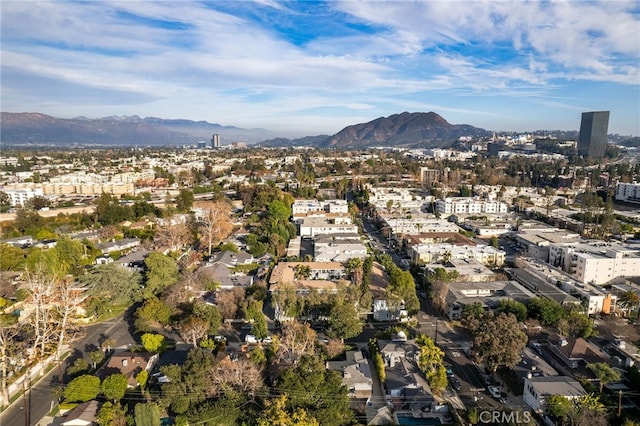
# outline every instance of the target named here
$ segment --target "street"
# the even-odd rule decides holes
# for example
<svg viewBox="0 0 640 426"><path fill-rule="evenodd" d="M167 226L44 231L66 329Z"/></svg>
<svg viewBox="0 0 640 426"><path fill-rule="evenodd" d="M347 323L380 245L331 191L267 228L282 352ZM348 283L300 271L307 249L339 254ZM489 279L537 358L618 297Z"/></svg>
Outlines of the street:
<svg viewBox="0 0 640 426"><path fill-rule="evenodd" d="M16 401L0 415L0 426L12 426L23 425L27 426L39 425L39 421L51 411L55 403L55 398L52 394L52 390L60 385L59 372L64 372L71 361L76 357L72 354L62 364L59 368L53 368L42 378L36 383L32 383L31 391L27 393L27 398L20 398ZM108 337L114 340L114 347L120 347L135 343L135 341L129 332L129 327L122 315L116 318L106 322L85 327L85 337L70 344L72 351L79 353L84 352L86 348L93 346L99 347L102 340Z"/></svg>

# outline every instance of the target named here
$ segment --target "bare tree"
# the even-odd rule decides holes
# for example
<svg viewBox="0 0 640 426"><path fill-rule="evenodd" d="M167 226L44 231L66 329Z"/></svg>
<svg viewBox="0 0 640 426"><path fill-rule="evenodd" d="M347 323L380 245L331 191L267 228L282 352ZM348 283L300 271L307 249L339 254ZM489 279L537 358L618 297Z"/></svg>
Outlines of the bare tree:
<svg viewBox="0 0 640 426"><path fill-rule="evenodd" d="M208 247L208 255L211 256L213 245L219 242L230 234L233 228L231 221L231 208L229 204L223 201L216 201L214 202L209 201L205 202L198 202L194 203L194 207L199 213L196 218L197 227Z"/></svg>
<svg viewBox="0 0 640 426"><path fill-rule="evenodd" d="M56 348L56 355L58 360L60 359L61 351L69 336L67 332L72 321L76 316L79 305L83 302L84 298L80 290L74 286L74 282L70 277L66 277L58 281L55 290L55 306L58 316L57 324L58 330L58 340Z"/></svg>
<svg viewBox="0 0 640 426"><path fill-rule="evenodd" d="M0 407L4 407L8 405L9 401L9 396L7 379L9 374L8 365L11 353L11 346L14 342L14 338L18 335L18 328L14 326L7 327L0 323Z"/></svg>
<svg viewBox="0 0 640 426"><path fill-rule="evenodd" d="M261 387L263 382L260 369L252 362L246 359L240 359L234 362L227 358L214 366L215 374L212 375L214 381L219 389L224 389L227 385L246 394L254 396Z"/></svg>
<svg viewBox="0 0 640 426"><path fill-rule="evenodd" d="M158 229L155 234L154 241L156 247L167 247L171 251L179 251L182 247L190 242L192 238L192 234L187 225L183 223L179 223L174 225L168 224Z"/></svg>
<svg viewBox="0 0 640 426"><path fill-rule="evenodd" d="M245 299L245 290L239 287L235 287L229 290L219 291L216 294L216 304L223 318L227 319L231 319L235 318L238 309L243 303Z"/></svg>
<svg viewBox="0 0 640 426"><path fill-rule="evenodd" d="M209 329L209 325L207 321L201 318L194 316L192 316L180 324L178 328L181 337L193 345L196 346L199 340L206 337Z"/></svg>
<svg viewBox="0 0 640 426"><path fill-rule="evenodd" d="M316 332L307 324L303 324L295 320L291 320L282 324L282 328L278 342L278 349L276 355L276 363L283 365L295 365L303 355L315 353Z"/></svg>
<svg viewBox="0 0 640 426"><path fill-rule="evenodd" d="M449 289L449 284L443 281L435 281L431 283L432 289L433 299L433 305L441 312L445 312L446 306L446 297L448 293Z"/></svg>
<svg viewBox="0 0 640 426"><path fill-rule="evenodd" d="M57 333L54 315L55 304L54 304L56 285L58 278L49 276L40 270L34 271L27 270L25 274L26 282L26 289L29 295L29 299L33 312L30 322L33 328L34 336L32 347L30 353L30 357L45 356L47 345L53 341Z"/></svg>

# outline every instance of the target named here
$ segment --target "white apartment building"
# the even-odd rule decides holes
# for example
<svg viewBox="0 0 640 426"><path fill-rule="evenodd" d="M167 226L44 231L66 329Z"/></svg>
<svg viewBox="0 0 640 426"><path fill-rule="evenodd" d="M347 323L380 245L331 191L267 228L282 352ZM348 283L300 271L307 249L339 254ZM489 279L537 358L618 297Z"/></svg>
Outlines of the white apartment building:
<svg viewBox="0 0 640 426"><path fill-rule="evenodd" d="M320 202L320 201L314 199L308 200L295 200L292 205L292 215L294 218L311 214L322 214L326 213L335 214L348 214L348 204L346 200L337 199Z"/></svg>
<svg viewBox="0 0 640 426"><path fill-rule="evenodd" d="M615 198L616 200L621 201L633 203L640 203L640 183L632 182L634 183L618 183L616 187Z"/></svg>
<svg viewBox="0 0 640 426"><path fill-rule="evenodd" d="M424 204L429 202L429 200L412 194L408 188L386 187L377 187L367 186L369 194L369 202L382 212L390 205L391 210L399 208L421 208Z"/></svg>
<svg viewBox="0 0 640 426"><path fill-rule="evenodd" d="M448 197L436 201L436 211L441 214L467 214L471 215L480 214L496 214L507 213L508 207L506 203L494 200L486 200L468 197Z"/></svg>
<svg viewBox="0 0 640 426"><path fill-rule="evenodd" d="M388 227L390 228L393 235L417 235L423 233L433 233L452 232L456 233L462 230L457 224L443 219L439 219L431 217L412 216L411 218L399 217L393 217L387 218L383 216L383 219Z"/></svg>
<svg viewBox="0 0 640 426"><path fill-rule="evenodd" d="M418 244L412 246L407 250L414 264L429 264L442 263L450 259L457 259L461 260L466 259L474 259L483 265L502 266L505 260L505 252L497 249L491 246L479 245L481 246L458 245L448 244Z"/></svg>
<svg viewBox="0 0 640 426"><path fill-rule="evenodd" d="M588 241L590 242L554 244L549 245L549 263L554 266L560 268L581 283L604 284L618 277L627 277L640 276L640 247L632 247L610 242L596 241Z"/></svg>
<svg viewBox="0 0 640 426"><path fill-rule="evenodd" d="M329 235L340 234L358 234L358 226L350 223L337 223L327 218L319 217L308 217L297 220L297 222L299 229L298 235L303 238L314 238L319 235L325 234Z"/></svg>
<svg viewBox="0 0 640 426"><path fill-rule="evenodd" d="M10 207L24 206L27 201L37 196L44 196L43 192L41 188L29 188L27 189L4 189L4 191L8 196L10 200Z"/></svg>

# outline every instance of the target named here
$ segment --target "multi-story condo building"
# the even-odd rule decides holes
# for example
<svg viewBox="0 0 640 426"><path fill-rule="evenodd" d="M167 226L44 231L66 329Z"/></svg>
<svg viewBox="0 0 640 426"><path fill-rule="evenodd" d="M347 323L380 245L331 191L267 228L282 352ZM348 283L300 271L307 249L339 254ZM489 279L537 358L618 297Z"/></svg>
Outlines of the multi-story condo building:
<svg viewBox="0 0 640 426"><path fill-rule="evenodd" d="M615 198L616 200L621 201L632 203L640 203L640 183L632 182L634 183L618 183L616 187Z"/></svg>
<svg viewBox="0 0 640 426"><path fill-rule="evenodd" d="M467 197L448 197L436 201L436 211L441 214L467 214L471 215L482 214L498 214L507 213L508 207L506 203L495 200L489 200Z"/></svg>
<svg viewBox="0 0 640 426"><path fill-rule="evenodd" d="M9 203L11 207L24 206L26 202L33 198L37 196L44 196L43 192L41 188L36 188L32 189L29 188L25 189L5 189L4 191L8 196L10 201Z"/></svg>
<svg viewBox="0 0 640 426"><path fill-rule="evenodd" d="M604 284L618 277L631 277L640 275L640 247L627 246L611 242L595 241L588 242L553 244L549 245L549 262L552 266L559 267L581 283Z"/></svg>

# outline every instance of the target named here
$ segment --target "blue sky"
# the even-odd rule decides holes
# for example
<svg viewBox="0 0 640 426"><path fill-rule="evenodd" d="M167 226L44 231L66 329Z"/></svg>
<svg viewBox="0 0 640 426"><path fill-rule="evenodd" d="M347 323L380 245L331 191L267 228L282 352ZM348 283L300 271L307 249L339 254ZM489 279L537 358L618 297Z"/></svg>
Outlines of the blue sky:
<svg viewBox="0 0 640 426"><path fill-rule="evenodd" d="M252 1L73 1L39 2L2 0L1 7L1 108L9 112L39 112L59 117L129 115L200 120L248 128L261 127L288 136L334 134L346 126L401 112L436 112L453 124L469 124L491 130L528 131L539 129L578 130L582 111L611 110L610 133L640 135L640 1L330 1L326 2Z"/></svg>

